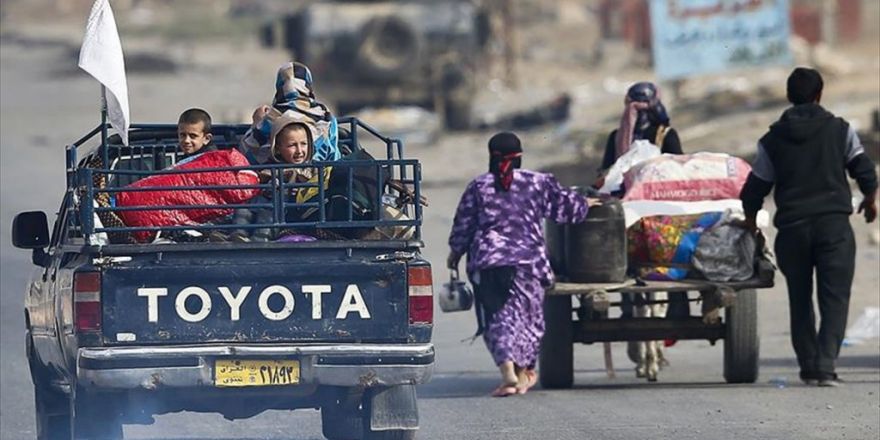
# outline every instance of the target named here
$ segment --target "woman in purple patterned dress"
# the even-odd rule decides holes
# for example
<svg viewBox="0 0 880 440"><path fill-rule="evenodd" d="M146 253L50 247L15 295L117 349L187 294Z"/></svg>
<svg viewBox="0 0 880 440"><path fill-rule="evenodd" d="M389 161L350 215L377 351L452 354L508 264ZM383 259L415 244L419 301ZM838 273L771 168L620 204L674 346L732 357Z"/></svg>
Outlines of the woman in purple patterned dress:
<svg viewBox="0 0 880 440"><path fill-rule="evenodd" d="M498 397L524 393L536 383L535 364L544 328L542 303L545 289L553 283L553 276L547 256L543 234L543 221L548 218L560 223L574 223L584 221L589 206L599 202L563 188L552 175L520 169L522 150L519 139L513 133L505 132L494 135L489 142L490 161L489 172L474 179L467 187L458 206L449 240L451 250L447 263L450 269L457 268L461 255L468 254L467 272L475 288L478 335L482 334L489 350L502 375L502 384L491 394Z"/></svg>

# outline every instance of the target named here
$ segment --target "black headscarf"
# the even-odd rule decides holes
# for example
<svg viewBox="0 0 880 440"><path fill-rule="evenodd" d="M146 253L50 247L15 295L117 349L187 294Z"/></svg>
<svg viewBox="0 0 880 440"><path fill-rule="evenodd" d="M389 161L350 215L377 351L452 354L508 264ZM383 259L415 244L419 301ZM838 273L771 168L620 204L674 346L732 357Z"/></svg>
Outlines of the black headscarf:
<svg viewBox="0 0 880 440"><path fill-rule="evenodd" d="M648 103L648 108L644 111L639 111L638 120L635 128L640 131L645 127L651 125L662 125L669 126L670 120L667 111L660 98L660 94L658 88L652 82L639 82L630 87L627 92L627 97L630 101Z"/></svg>
<svg viewBox="0 0 880 440"><path fill-rule="evenodd" d="M514 170L521 167L522 146L518 137L514 134L510 132L502 132L493 136L488 143L490 156L489 170L495 177L495 186L497 190L504 191L509 191L513 181Z"/></svg>

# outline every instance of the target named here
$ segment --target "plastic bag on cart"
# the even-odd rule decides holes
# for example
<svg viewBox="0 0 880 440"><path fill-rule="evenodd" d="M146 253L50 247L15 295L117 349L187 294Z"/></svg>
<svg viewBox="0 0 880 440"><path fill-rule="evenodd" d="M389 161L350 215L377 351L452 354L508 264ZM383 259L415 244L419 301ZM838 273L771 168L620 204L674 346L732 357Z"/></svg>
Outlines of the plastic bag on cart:
<svg viewBox="0 0 880 440"><path fill-rule="evenodd" d="M657 280L661 281L680 280L686 278L692 268L691 259L702 234L717 223L722 217L723 212L711 212L702 214L679 216L655 216L643 218L627 230L628 257L630 269L637 277L647 280Z"/></svg>
<svg viewBox="0 0 880 440"><path fill-rule="evenodd" d="M737 199L751 169L744 160L726 154L712 153L697 153L688 155L675 155L665 154L659 157L642 162L629 169L624 176L624 185L626 192L623 201L644 200L705 201L710 200Z"/></svg>
<svg viewBox="0 0 880 440"><path fill-rule="evenodd" d="M660 148L646 140L636 140L625 154L618 158L606 174L603 185L599 190L600 193L607 194L615 193L623 189L624 177L625 173L634 166L645 161L661 156Z"/></svg>
<svg viewBox="0 0 880 440"><path fill-rule="evenodd" d="M719 282L743 281L750 279L754 274L756 250L756 240L754 235L735 223L744 219L743 213L727 210L720 221L702 234L694 252L692 262L694 266L707 280Z"/></svg>

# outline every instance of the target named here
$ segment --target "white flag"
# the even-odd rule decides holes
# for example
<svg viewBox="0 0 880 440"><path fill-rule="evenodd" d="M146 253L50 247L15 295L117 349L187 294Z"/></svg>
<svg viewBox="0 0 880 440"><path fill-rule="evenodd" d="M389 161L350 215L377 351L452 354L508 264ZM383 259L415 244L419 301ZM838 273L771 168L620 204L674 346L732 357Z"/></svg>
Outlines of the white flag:
<svg viewBox="0 0 880 440"><path fill-rule="evenodd" d="M113 12L107 0L96 0L90 13L80 54L78 66L98 80L105 87L108 118L111 125L120 135L124 145L128 145L128 132L130 115L126 76L122 48L117 29Z"/></svg>

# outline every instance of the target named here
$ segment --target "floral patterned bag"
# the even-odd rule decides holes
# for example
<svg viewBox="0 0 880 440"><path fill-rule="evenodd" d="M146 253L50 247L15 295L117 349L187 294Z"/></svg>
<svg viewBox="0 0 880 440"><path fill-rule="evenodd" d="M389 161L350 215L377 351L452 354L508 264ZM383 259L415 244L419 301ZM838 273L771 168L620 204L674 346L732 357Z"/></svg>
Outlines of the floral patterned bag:
<svg viewBox="0 0 880 440"><path fill-rule="evenodd" d="M717 223L722 215L721 211L700 214L676 216L660 216L644 217L627 230L628 258L630 272L640 278L648 280L678 280L686 278L692 266L691 260L702 233Z"/></svg>

